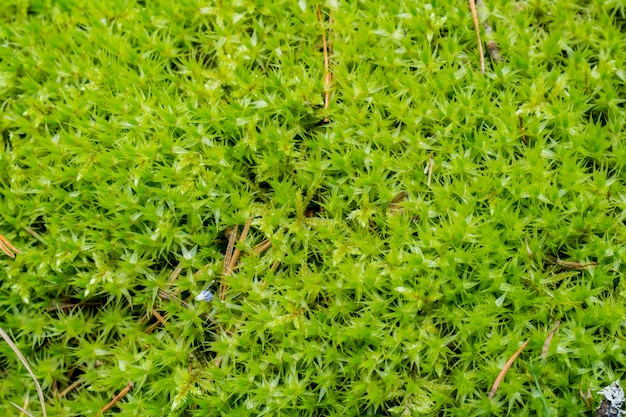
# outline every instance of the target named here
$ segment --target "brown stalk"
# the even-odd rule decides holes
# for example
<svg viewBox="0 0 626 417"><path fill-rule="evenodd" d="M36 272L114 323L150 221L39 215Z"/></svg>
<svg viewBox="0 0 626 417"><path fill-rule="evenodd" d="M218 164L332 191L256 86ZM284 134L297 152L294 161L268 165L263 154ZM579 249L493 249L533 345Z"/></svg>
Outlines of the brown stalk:
<svg viewBox="0 0 626 417"><path fill-rule="evenodd" d="M477 15L482 23L485 33L487 39L486 46L487 50L491 57L494 62L499 63L501 60L501 54L496 42L492 39L493 35L493 30L489 24L486 18L484 9L486 9L484 5L483 0L476 0Z"/></svg>
<svg viewBox="0 0 626 417"><path fill-rule="evenodd" d="M226 250L224 259L223 263L222 274L225 275L230 275L230 269L231 261L235 243L237 239L238 229L237 224L234 229L230 232L228 245Z"/></svg>
<svg viewBox="0 0 626 417"><path fill-rule="evenodd" d="M159 297L161 297L161 298L169 301L173 300L184 306L186 308L188 308L188 305L185 301L181 300L173 294L165 290L159 288L158 293Z"/></svg>
<svg viewBox="0 0 626 417"><path fill-rule="evenodd" d="M557 320L546 339L543 345L542 350L541 358L546 360L547 356L549 347L552 339L556 331L559 327L560 326L560 322L561 321Z"/></svg>
<svg viewBox="0 0 626 417"><path fill-rule="evenodd" d="M179 262L179 263L168 279L168 283L169 281L170 283L176 280L177 277L179 276L183 269L182 262Z"/></svg>
<svg viewBox="0 0 626 417"><path fill-rule="evenodd" d="M20 410L20 417L22 417L24 414L29 417L33 417L33 415L27 411L26 410L25 408L28 406L28 396L24 407L21 407L16 404L12 402L11 401L11 405L12 405L19 410Z"/></svg>
<svg viewBox="0 0 626 417"><path fill-rule="evenodd" d="M505 376L508 370L519 355L528 345L530 341L526 340L521 346L512 356L507 362L502 369L495 380L491 390L488 396L489 399L492 399L494 395Z"/></svg>
<svg viewBox="0 0 626 417"><path fill-rule="evenodd" d="M240 248L234 246L237 239L238 226L235 226L235 230L231 232L227 249L225 255L222 274L222 278L231 275L236 264L239 259L241 252ZM250 215L238 240L238 243L242 244L245 240L250 229L251 223L254 217ZM223 279L220 287L219 298L223 301L225 297L227 286Z"/></svg>
<svg viewBox="0 0 626 417"><path fill-rule="evenodd" d="M108 404L103 407L99 414L103 414L110 409L122 398L131 390L134 384L133 382L129 382L129 384L116 395Z"/></svg>
<svg viewBox="0 0 626 417"><path fill-rule="evenodd" d="M0 235L0 250L4 252L7 255L12 258L15 258L16 253L17 254L21 254L22 252L13 245L12 245L10 241L1 234Z"/></svg>
<svg viewBox="0 0 626 417"><path fill-rule="evenodd" d="M332 80L332 75L330 71L329 56L329 52L332 45L330 39L333 30L329 28L329 38L327 42L322 15L318 5L316 8L319 21L322 26L322 40L323 46L324 68L325 71L324 76L324 90L325 94L324 103L324 109L327 110L329 109L330 101L330 95ZM332 10L329 11L329 26L333 25L332 24ZM323 118L324 122L328 122L329 120L328 115Z"/></svg>
<svg viewBox="0 0 626 417"><path fill-rule="evenodd" d="M30 228L26 228L25 231L30 234L42 243L46 244L45 243L45 242L39 233Z"/></svg>
<svg viewBox="0 0 626 417"><path fill-rule="evenodd" d="M527 141L525 133L525 127L524 129L523 119L521 114L518 114L519 124L523 142L526 146L528 144Z"/></svg>
<svg viewBox="0 0 626 417"><path fill-rule="evenodd" d="M154 317L164 326L167 324L167 320L157 311L153 309L151 309L151 311Z"/></svg>
<svg viewBox="0 0 626 417"><path fill-rule="evenodd" d="M252 250L255 254L259 255L271 247L272 245L270 240L267 239L262 242L256 245Z"/></svg>
<svg viewBox="0 0 626 417"><path fill-rule="evenodd" d="M104 304L102 303L104 302L80 302L82 303L68 304L64 304L48 307L45 310L49 312L54 311L64 310L71 309L75 307L95 306Z"/></svg>
<svg viewBox="0 0 626 417"><path fill-rule="evenodd" d="M481 74L485 75L484 74L485 70L484 55L480 33L480 29L478 17L475 0L469 0L470 8L476 34L478 46L480 61Z"/></svg>
<svg viewBox="0 0 626 417"><path fill-rule="evenodd" d="M597 262L593 262L583 263L577 262L565 261L558 259L556 259L556 264L566 270L582 270L590 266L597 266Z"/></svg>
<svg viewBox="0 0 626 417"><path fill-rule="evenodd" d="M0 335L10 347L27 370L34 382L40 402L42 408L43 416L47 417L44 395L42 390L34 374L27 361L19 349L15 344L7 333L0 327Z"/></svg>
<svg viewBox="0 0 626 417"><path fill-rule="evenodd" d="M60 392L58 396L61 398L64 397L77 387L83 383L84 383L83 379L81 378L79 378L62 391Z"/></svg>
<svg viewBox="0 0 626 417"><path fill-rule="evenodd" d="M240 248L236 247L235 248L231 258L230 263L228 269L231 274L240 256L241 252ZM240 244L244 243L250 228L253 218L254 217L250 216L247 221L245 225L241 235L238 242Z"/></svg>

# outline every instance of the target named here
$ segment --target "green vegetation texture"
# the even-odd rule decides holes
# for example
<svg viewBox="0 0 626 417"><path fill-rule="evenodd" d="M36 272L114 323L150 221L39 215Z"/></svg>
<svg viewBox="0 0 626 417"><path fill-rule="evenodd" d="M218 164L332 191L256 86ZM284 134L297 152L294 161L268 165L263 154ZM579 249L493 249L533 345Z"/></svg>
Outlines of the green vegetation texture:
<svg viewBox="0 0 626 417"><path fill-rule="evenodd" d="M0 10L0 231L24 254L0 259L0 326L10 334L29 361L46 394L48 416L95 415L132 381L133 387L106 415L131 416L545 416L593 415L599 389L622 377L626 363L626 246L625 136L626 62L626 11L622 0L487 0L483 11L503 58L499 64L486 57L486 74L480 74L477 42L468 1L320 1L321 21L313 1L109 0L5 0ZM32 379L8 345L0 342L0 415L19 416L11 401L41 416ZM236 245L242 255L231 275L221 274L230 230L241 230L249 217L254 218L247 238ZM513 364L492 399L487 396L501 368L526 339L530 343ZM325 109L323 32L330 44L331 97ZM216 298L209 303L194 299L213 279ZM549 343L545 342L558 319L560 326ZM252 250L267 239L270 249Z"/></svg>

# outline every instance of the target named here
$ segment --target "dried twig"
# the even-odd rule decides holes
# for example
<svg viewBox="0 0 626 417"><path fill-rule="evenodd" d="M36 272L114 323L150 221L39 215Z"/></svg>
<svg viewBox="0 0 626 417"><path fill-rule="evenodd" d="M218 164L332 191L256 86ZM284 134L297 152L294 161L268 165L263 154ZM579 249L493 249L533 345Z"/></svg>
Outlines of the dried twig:
<svg viewBox="0 0 626 417"><path fill-rule="evenodd" d="M61 398L64 397L73 390L84 382L85 381L81 378L79 378L62 391L60 392L58 396Z"/></svg>
<svg viewBox="0 0 626 417"><path fill-rule="evenodd" d="M547 356L549 347L552 339L556 331L559 327L560 326L560 322L561 321L557 320L546 339L543 345L542 350L541 358L546 360Z"/></svg>
<svg viewBox="0 0 626 417"><path fill-rule="evenodd" d="M332 44L330 38L333 29L329 28L329 38L327 42L325 31L323 19L319 6L316 7L317 10L318 18L322 26L322 39L323 45L324 67L325 71L324 78L324 90L325 94L324 103L324 109L328 110L330 103L330 95L332 80L332 75L330 71L329 56L331 52L331 48ZM329 13L329 26L332 27L332 9ZM324 122L328 122L329 120L328 116L324 116Z"/></svg>
<svg viewBox="0 0 626 417"><path fill-rule="evenodd" d="M101 301L103 302L84 302L72 304L62 304L54 306L48 307L45 310L49 312L53 311L57 311L71 309L76 307L80 307L95 306L101 305L105 302Z"/></svg>
<svg viewBox="0 0 626 417"><path fill-rule="evenodd" d="M585 263L578 262L572 261L565 261L558 258L549 258L550 261L565 270L583 270L589 267L597 266L597 262L593 261Z"/></svg>
<svg viewBox="0 0 626 417"><path fill-rule="evenodd" d="M168 282L172 282L175 281L182 271L183 267L182 262L179 262L179 263L168 279Z"/></svg>
<svg viewBox="0 0 626 417"><path fill-rule="evenodd" d="M232 256L228 268L229 275L232 272L240 256L241 252L240 247L235 247L234 252L232 252ZM250 228L253 218L254 217L250 216L247 221L245 225L241 235L239 238L239 242L240 244L244 243Z"/></svg>
<svg viewBox="0 0 626 417"><path fill-rule="evenodd" d="M190 306L185 301L181 300L173 294L165 290L159 288L158 293L159 297L166 300L173 300L177 302L183 306L183 307L187 308Z"/></svg>
<svg viewBox="0 0 626 417"><path fill-rule="evenodd" d="M230 270L231 261L234 249L234 246L237 239L238 229L238 224L230 231L228 245L226 250L224 259L223 263L222 272L223 275L229 275L231 271Z"/></svg>
<svg viewBox="0 0 626 417"><path fill-rule="evenodd" d="M519 355L528 345L530 341L526 340L521 346L512 356L506 363L498 375L496 379L488 396L489 399L492 399L494 395L505 376L508 370L515 360Z"/></svg>
<svg viewBox="0 0 626 417"><path fill-rule="evenodd" d="M39 233L38 233L34 230L30 228L26 228L25 231L30 234L39 241L44 244L46 244L46 243Z"/></svg>
<svg viewBox="0 0 626 417"><path fill-rule="evenodd" d="M167 324L167 319L164 317L157 311L155 309L151 309L151 311L153 315L158 321L158 322L164 326Z"/></svg>
<svg viewBox="0 0 626 417"><path fill-rule="evenodd" d="M19 410L20 410L20 417L24 414L29 417L33 417L34 416L25 409L28 404L28 402L26 402L26 406L23 408L12 402L11 401L11 405L12 405Z"/></svg>
<svg viewBox="0 0 626 417"><path fill-rule="evenodd" d="M41 405L43 414L44 417L47 417L44 395L42 390L34 374L27 361L18 348L7 333L0 327L0 335L10 347L27 370L34 382Z"/></svg>
<svg viewBox="0 0 626 417"><path fill-rule="evenodd" d="M518 113L517 115L519 120L519 124L523 142L526 146L528 144L525 133L525 129L524 127L522 115Z"/></svg>
<svg viewBox="0 0 626 417"><path fill-rule="evenodd" d="M493 61L497 63L501 62L501 54L496 42L492 39L493 37L493 31L486 18L485 13L485 8L483 0L475 0L476 2L477 15L483 26L487 40L486 43L486 47Z"/></svg>
<svg viewBox="0 0 626 417"><path fill-rule="evenodd" d="M5 237L1 234L0 235L0 250L10 257L14 259L16 254L21 254L22 252L18 249Z"/></svg>
<svg viewBox="0 0 626 417"><path fill-rule="evenodd" d="M100 412L100 414L103 414L110 409L122 398L131 390L134 384L133 382L129 382L129 384L112 399L108 404L104 406Z"/></svg>
<svg viewBox="0 0 626 417"><path fill-rule="evenodd" d="M255 254L259 255L271 247L272 245L271 241L268 239L266 239L252 248L252 250Z"/></svg>
<svg viewBox="0 0 626 417"><path fill-rule="evenodd" d="M477 39L479 54L481 73L483 76L485 71L484 54L480 34L480 30L478 17L476 7L475 0L469 0L470 8L471 12Z"/></svg>

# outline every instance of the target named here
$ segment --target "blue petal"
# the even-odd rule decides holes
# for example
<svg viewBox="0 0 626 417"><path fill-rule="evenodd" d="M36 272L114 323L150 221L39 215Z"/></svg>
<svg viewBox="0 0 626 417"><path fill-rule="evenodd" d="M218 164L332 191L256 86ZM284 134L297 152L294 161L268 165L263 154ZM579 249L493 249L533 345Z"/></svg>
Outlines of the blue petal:
<svg viewBox="0 0 626 417"><path fill-rule="evenodd" d="M200 294L196 296L195 300L198 301L203 301L210 302L213 300L214 296L214 295L211 291L207 289L208 290L203 290Z"/></svg>

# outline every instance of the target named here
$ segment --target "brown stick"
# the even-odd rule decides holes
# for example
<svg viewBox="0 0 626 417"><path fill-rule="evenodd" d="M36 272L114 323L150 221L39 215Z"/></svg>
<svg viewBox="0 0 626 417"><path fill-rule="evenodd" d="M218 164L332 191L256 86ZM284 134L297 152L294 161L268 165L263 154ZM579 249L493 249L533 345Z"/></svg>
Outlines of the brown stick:
<svg viewBox="0 0 626 417"><path fill-rule="evenodd" d="M230 275L230 267L235 241L237 240L238 228L237 224L231 232L229 239L228 245L225 253L225 257L223 262L222 275Z"/></svg>
<svg viewBox="0 0 626 417"><path fill-rule="evenodd" d="M168 283L169 281L170 283L176 280L177 277L179 276L183 269L182 262L179 262L179 263L168 279Z"/></svg>
<svg viewBox="0 0 626 417"><path fill-rule="evenodd" d="M10 241L1 234L0 235L0 250L1 250L11 258L15 258L15 254L21 254L22 252L13 245L12 245Z"/></svg>
<svg viewBox="0 0 626 417"><path fill-rule="evenodd" d="M560 259L557 258L555 263L564 269L569 270L583 270L588 267L593 266L597 266L597 262L591 261L593 262L584 263L568 261L564 261Z"/></svg>
<svg viewBox="0 0 626 417"><path fill-rule="evenodd" d="M133 382L129 382L129 384L112 399L108 404L104 406L100 412L100 414L103 414L110 409L122 398L131 390L134 384Z"/></svg>
<svg viewBox="0 0 626 417"><path fill-rule="evenodd" d="M471 12L477 39L480 61L481 74L485 75L484 74L485 70L484 55L480 33L480 29L478 17L476 7L475 0L469 0L470 8Z"/></svg>
<svg viewBox="0 0 626 417"><path fill-rule="evenodd" d="M325 71L324 76L324 90L325 94L324 105L324 109L327 110L330 104L330 91L332 80L332 75L329 68L329 54L330 38L327 43L323 20L319 6L316 7L319 21L322 26L323 58L324 56L324 67ZM332 24L332 12L329 12L329 24ZM329 120L328 116L324 116L324 122L328 122ZM329 28L329 38L332 31Z"/></svg>
<svg viewBox="0 0 626 417"><path fill-rule="evenodd" d="M84 382L82 378L79 378L71 384L65 389L59 393L59 397L65 397L66 395L77 387Z"/></svg>
<svg viewBox="0 0 626 417"><path fill-rule="evenodd" d="M256 245L252 250L255 254L259 255L272 246L272 244L270 240L267 239L262 242Z"/></svg>
<svg viewBox="0 0 626 417"><path fill-rule="evenodd" d="M153 309L151 311L154 317L164 326L167 324L167 320L157 311Z"/></svg>
<svg viewBox="0 0 626 417"><path fill-rule="evenodd" d="M555 324L551 330L543 345L542 350L541 359L546 359L548 352L549 346L554 335L556 331L559 327L560 326L560 322L558 319Z"/></svg>
<svg viewBox="0 0 626 417"><path fill-rule="evenodd" d="M500 372L496 379L488 396L489 399L492 399L494 395L505 376L508 370L515 360L519 355L528 345L530 341L526 340L521 346L512 356L507 362Z"/></svg>
<svg viewBox="0 0 626 417"><path fill-rule="evenodd" d="M486 18L484 14L484 5L483 0L476 0L477 15L482 23L485 33L487 40L486 47L493 61L497 63L501 62L501 54L496 42L492 39L493 35L493 31Z"/></svg>
<svg viewBox="0 0 626 417"><path fill-rule="evenodd" d="M29 417L33 417L34 416L25 409L28 404L28 402L26 402L26 406L25 407L21 407L16 404L12 402L11 403L12 405L19 410L20 410L20 417L22 417L24 414Z"/></svg>
<svg viewBox="0 0 626 417"><path fill-rule="evenodd" d="M523 122L523 119L521 114L518 114L519 124L522 137L522 140L525 145L527 145L526 135L525 134L525 130Z"/></svg>
<svg viewBox="0 0 626 417"><path fill-rule="evenodd" d="M43 239L39 233L30 228L26 228L25 231L30 234L42 243L46 244L45 243Z"/></svg>
<svg viewBox="0 0 626 417"><path fill-rule="evenodd" d="M231 274L240 256L241 252L240 248L236 247L232 255L228 269ZM250 229L251 223L253 219L253 216L250 216L247 221L245 225L241 235L239 238L239 242L240 244L244 242Z"/></svg>

